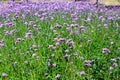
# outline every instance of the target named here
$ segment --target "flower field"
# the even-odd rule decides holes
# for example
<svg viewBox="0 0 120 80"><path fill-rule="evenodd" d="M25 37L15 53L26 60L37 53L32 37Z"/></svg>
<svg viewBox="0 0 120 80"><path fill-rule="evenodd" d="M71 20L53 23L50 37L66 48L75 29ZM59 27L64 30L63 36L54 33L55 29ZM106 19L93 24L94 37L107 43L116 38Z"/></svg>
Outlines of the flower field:
<svg viewBox="0 0 120 80"><path fill-rule="evenodd" d="M24 2L26 3L18 2L8 2L6 7L0 6L0 80L120 80L120 13L110 14L106 13L108 9L106 6L102 5L97 6L86 2L48 2L50 3L44 2Z"/></svg>

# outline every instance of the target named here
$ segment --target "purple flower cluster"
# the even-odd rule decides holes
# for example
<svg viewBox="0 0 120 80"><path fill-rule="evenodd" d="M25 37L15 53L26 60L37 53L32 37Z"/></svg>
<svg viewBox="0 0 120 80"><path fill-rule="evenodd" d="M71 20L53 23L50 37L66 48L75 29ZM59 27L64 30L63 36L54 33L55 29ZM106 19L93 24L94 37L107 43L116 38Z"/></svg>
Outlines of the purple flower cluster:
<svg viewBox="0 0 120 80"><path fill-rule="evenodd" d="M11 14L9 13L13 12L14 14L13 20L15 17L19 18L21 14L21 10L22 12L22 19L26 19L27 15L30 14L30 18L32 18L32 16L34 16L39 17L41 21L44 21L46 19L51 18L51 20L54 20L54 18L50 15L54 14L58 13L58 12L62 14L66 14L71 13L71 16L73 20L78 20L79 16L78 18L78 13L82 13L80 12L84 13L83 11L87 10L94 11L96 10L94 9L96 9L94 5L89 5L88 3L84 2L75 2L77 3L71 2L62 2L64 3L58 2L53 2L55 3L51 2L47 3L46 2L34 3L14 3L10 2L7 4L6 5L5 9L1 11L1 15L2 17L6 17L7 20L8 18ZM11 28L14 24L12 23L8 23L8 24ZM29 24L33 24L32 20Z"/></svg>
<svg viewBox="0 0 120 80"><path fill-rule="evenodd" d="M106 14L107 9L103 5L96 7L96 6L86 2L48 2L50 3L44 2L37 2L32 3L30 2L26 3L18 2L8 2L4 8L0 5L0 19L2 19L0 23L0 58L0 65L4 60L4 65L7 65L11 60L12 64L12 67L10 66L15 72L7 74L8 73L3 73L0 75L4 78L14 74L18 70L23 75L29 73L29 75L38 75L37 77L44 73L45 78L43 80L47 78L51 79L53 78L57 79L61 79L67 75L73 75L74 79L77 79L76 76L82 80L82 78L87 79L86 76L89 76L89 80L92 77L96 79L100 76L101 77L105 71L109 73L109 77L115 71L112 71L119 67L119 63L120 57L114 58L119 51L120 51L119 40L116 39L119 38L120 26L120 18L119 14L114 15ZM109 64L105 64L109 62L110 60ZM111 38L115 37L115 39ZM7 57L5 56L7 53ZM22 64L22 69L21 67Z"/></svg>

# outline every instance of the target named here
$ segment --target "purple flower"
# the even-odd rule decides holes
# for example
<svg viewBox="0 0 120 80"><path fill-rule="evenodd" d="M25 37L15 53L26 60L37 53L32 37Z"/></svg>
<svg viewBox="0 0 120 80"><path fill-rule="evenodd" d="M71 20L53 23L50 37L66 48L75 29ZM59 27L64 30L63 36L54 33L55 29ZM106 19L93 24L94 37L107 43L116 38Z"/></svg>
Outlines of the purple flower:
<svg viewBox="0 0 120 80"><path fill-rule="evenodd" d="M60 43L64 41L66 39L64 38L59 38L57 41Z"/></svg>
<svg viewBox="0 0 120 80"><path fill-rule="evenodd" d="M78 27L80 25L76 24L72 24L69 26L74 27Z"/></svg>
<svg viewBox="0 0 120 80"><path fill-rule="evenodd" d="M55 78L59 79L61 75L59 74L58 73L55 77Z"/></svg>
<svg viewBox="0 0 120 80"><path fill-rule="evenodd" d="M14 30L11 30L11 31L7 33L10 35L13 33L16 33L18 31Z"/></svg>
<svg viewBox="0 0 120 80"><path fill-rule="evenodd" d="M88 16L87 21L91 21L91 18L89 17Z"/></svg>
<svg viewBox="0 0 120 80"><path fill-rule="evenodd" d="M4 27L3 26L3 24L0 24L0 28Z"/></svg>
<svg viewBox="0 0 120 80"><path fill-rule="evenodd" d="M85 60L86 63L92 63L94 61L89 60Z"/></svg>
<svg viewBox="0 0 120 80"><path fill-rule="evenodd" d="M61 28L62 26L60 24L56 23L56 28Z"/></svg>
<svg viewBox="0 0 120 80"><path fill-rule="evenodd" d="M103 51L101 52L106 53L111 53L111 51L107 48L103 48Z"/></svg>
<svg viewBox="0 0 120 80"><path fill-rule="evenodd" d="M69 54L66 54L64 57L69 60L70 56Z"/></svg>
<svg viewBox="0 0 120 80"><path fill-rule="evenodd" d="M87 74L84 72L86 71L82 71L78 74L83 75Z"/></svg>
<svg viewBox="0 0 120 80"><path fill-rule="evenodd" d="M57 64L53 63L55 64L52 64L53 67L56 67Z"/></svg>
<svg viewBox="0 0 120 80"><path fill-rule="evenodd" d="M66 29L67 31L71 31L69 30L72 28L68 27Z"/></svg>
<svg viewBox="0 0 120 80"><path fill-rule="evenodd" d="M92 64L93 60L85 60L85 66L89 66L87 67L91 66L91 62Z"/></svg>
<svg viewBox="0 0 120 80"><path fill-rule="evenodd" d="M2 73L2 77L8 77L8 74L4 73Z"/></svg>
<svg viewBox="0 0 120 80"><path fill-rule="evenodd" d="M78 54L76 52L72 55L74 56L78 56Z"/></svg>
<svg viewBox="0 0 120 80"><path fill-rule="evenodd" d="M11 22L7 24L11 29L14 25L14 24L15 23Z"/></svg>
<svg viewBox="0 0 120 80"><path fill-rule="evenodd" d="M84 60L84 57L80 57L81 60Z"/></svg>
<svg viewBox="0 0 120 80"><path fill-rule="evenodd" d="M38 45L34 44L32 46L33 49L37 48L37 46Z"/></svg>
<svg viewBox="0 0 120 80"><path fill-rule="evenodd" d="M90 67L92 65L90 63L86 63L85 66Z"/></svg>
<svg viewBox="0 0 120 80"><path fill-rule="evenodd" d="M31 26L35 24L35 22L34 21L30 21L29 24Z"/></svg>
<svg viewBox="0 0 120 80"><path fill-rule="evenodd" d="M25 40L23 38L16 38L16 42L17 41Z"/></svg>
<svg viewBox="0 0 120 80"><path fill-rule="evenodd" d="M113 66L116 67L119 65L115 62L114 64L113 62Z"/></svg>
<svg viewBox="0 0 120 80"><path fill-rule="evenodd" d="M75 43L72 41L71 41L68 43L72 46L74 46Z"/></svg>
<svg viewBox="0 0 120 80"><path fill-rule="evenodd" d="M111 65L109 69L112 70L114 69Z"/></svg>
<svg viewBox="0 0 120 80"><path fill-rule="evenodd" d="M0 47L6 46L2 43L0 43Z"/></svg>
<svg viewBox="0 0 120 80"><path fill-rule="evenodd" d="M80 29L84 29L86 27L83 26L79 26Z"/></svg>
<svg viewBox="0 0 120 80"><path fill-rule="evenodd" d="M53 42L54 41L57 41L58 39L59 38L54 38Z"/></svg>
<svg viewBox="0 0 120 80"><path fill-rule="evenodd" d="M81 29L81 32L85 33L85 29Z"/></svg>
<svg viewBox="0 0 120 80"><path fill-rule="evenodd" d="M103 25L105 26L103 27L108 28L108 25L106 24Z"/></svg>
<svg viewBox="0 0 120 80"><path fill-rule="evenodd" d="M39 15L37 11L34 15L34 16L38 16Z"/></svg>
<svg viewBox="0 0 120 80"><path fill-rule="evenodd" d="M31 57L36 57L38 55L35 53L31 55L33 56Z"/></svg>
<svg viewBox="0 0 120 80"><path fill-rule="evenodd" d="M68 50L63 51L67 53L70 51Z"/></svg>
<svg viewBox="0 0 120 80"><path fill-rule="evenodd" d="M54 21L54 17L51 17L51 21Z"/></svg>
<svg viewBox="0 0 120 80"><path fill-rule="evenodd" d="M40 20L43 21L45 20L45 17L41 17Z"/></svg>
<svg viewBox="0 0 120 80"><path fill-rule="evenodd" d="M26 36L24 37L29 38L33 38L33 34L30 32L26 33Z"/></svg>
<svg viewBox="0 0 120 80"><path fill-rule="evenodd" d="M55 45L57 46L60 45L59 41L58 43L57 41Z"/></svg>

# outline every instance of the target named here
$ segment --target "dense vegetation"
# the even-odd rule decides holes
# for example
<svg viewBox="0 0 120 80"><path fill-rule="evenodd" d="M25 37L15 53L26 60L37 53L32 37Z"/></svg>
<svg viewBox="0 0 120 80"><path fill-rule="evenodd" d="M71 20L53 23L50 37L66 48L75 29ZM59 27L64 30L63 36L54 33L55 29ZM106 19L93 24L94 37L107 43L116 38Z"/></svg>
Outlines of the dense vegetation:
<svg viewBox="0 0 120 80"><path fill-rule="evenodd" d="M59 3L61 2L53 3L55 2L45 3L43 2L39 3L17 3L8 3L6 7L0 13L0 79L7 80L64 80L119 80L120 74L120 15L118 14L115 15L111 14L106 14L107 10L104 6L98 6L92 5L85 2L67 2Z"/></svg>

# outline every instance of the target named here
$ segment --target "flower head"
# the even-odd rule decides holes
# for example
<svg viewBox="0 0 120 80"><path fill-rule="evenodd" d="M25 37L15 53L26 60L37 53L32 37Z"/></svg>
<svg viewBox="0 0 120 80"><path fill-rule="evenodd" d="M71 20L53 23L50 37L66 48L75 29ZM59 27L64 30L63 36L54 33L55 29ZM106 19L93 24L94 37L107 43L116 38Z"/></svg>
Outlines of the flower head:
<svg viewBox="0 0 120 80"><path fill-rule="evenodd" d="M54 77L58 79L60 78L60 74L58 74Z"/></svg>
<svg viewBox="0 0 120 80"><path fill-rule="evenodd" d="M2 43L0 43L0 47L6 46Z"/></svg>
<svg viewBox="0 0 120 80"><path fill-rule="evenodd" d="M33 34L30 32L26 33L26 36L24 37L29 38L33 38Z"/></svg>
<svg viewBox="0 0 120 80"><path fill-rule="evenodd" d="M86 71L82 71L78 74L83 75L87 74L84 72Z"/></svg>
<svg viewBox="0 0 120 80"><path fill-rule="evenodd" d="M7 77L8 75L9 74L3 73L2 72L2 77Z"/></svg>
<svg viewBox="0 0 120 80"><path fill-rule="evenodd" d="M103 48L103 51L101 52L106 53L111 53L111 51L107 48Z"/></svg>

